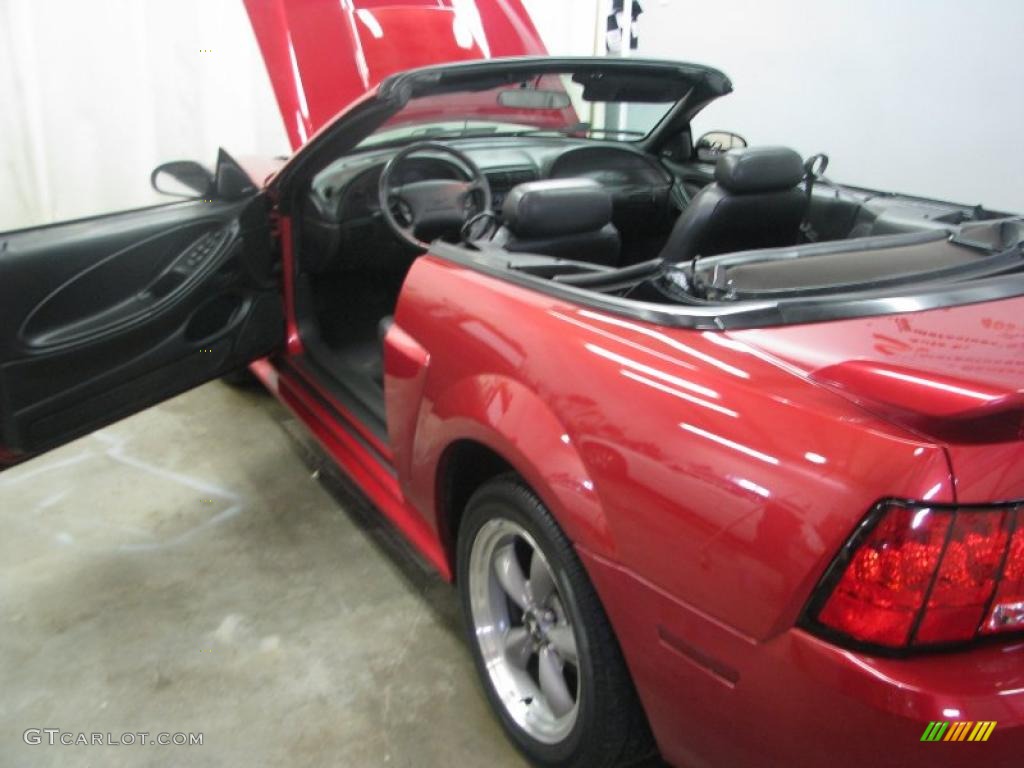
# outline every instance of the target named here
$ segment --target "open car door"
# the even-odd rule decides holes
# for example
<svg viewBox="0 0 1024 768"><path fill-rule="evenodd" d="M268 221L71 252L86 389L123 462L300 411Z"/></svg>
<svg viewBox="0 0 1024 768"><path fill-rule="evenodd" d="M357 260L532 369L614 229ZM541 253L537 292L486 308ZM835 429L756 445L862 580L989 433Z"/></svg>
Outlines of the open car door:
<svg viewBox="0 0 1024 768"><path fill-rule="evenodd" d="M239 367L273 350L283 338L283 316L267 202L260 190L223 150L203 198L0 234L0 468L56 446Z"/></svg>

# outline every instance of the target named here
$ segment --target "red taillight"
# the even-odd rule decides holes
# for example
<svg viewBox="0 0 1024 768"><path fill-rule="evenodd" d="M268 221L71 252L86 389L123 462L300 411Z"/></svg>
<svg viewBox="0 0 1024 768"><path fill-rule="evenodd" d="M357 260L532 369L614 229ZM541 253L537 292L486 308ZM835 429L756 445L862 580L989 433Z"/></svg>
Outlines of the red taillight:
<svg viewBox="0 0 1024 768"><path fill-rule="evenodd" d="M818 616L820 623L863 642L892 647L905 645L925 599L944 546L951 515L927 509L916 510L908 507L891 507L853 552L845 570Z"/></svg>
<svg viewBox="0 0 1024 768"><path fill-rule="evenodd" d="M1024 630L1024 522L1016 506L949 508L890 502L878 507L829 572L809 610L809 625L863 644L894 649L966 642L981 634Z"/></svg>
<svg viewBox="0 0 1024 768"><path fill-rule="evenodd" d="M970 640L975 636L998 579L1008 537L1008 526L1011 514L1007 509L994 510L960 510L955 513L955 522L927 602L927 606L914 638L915 644L930 644Z"/></svg>
<svg viewBox="0 0 1024 768"><path fill-rule="evenodd" d="M1017 524L1011 540L1002 571L1002 575L990 608L980 629L983 635L1017 630L1024 626L1024 520L1020 519L1022 514L1019 510Z"/></svg>

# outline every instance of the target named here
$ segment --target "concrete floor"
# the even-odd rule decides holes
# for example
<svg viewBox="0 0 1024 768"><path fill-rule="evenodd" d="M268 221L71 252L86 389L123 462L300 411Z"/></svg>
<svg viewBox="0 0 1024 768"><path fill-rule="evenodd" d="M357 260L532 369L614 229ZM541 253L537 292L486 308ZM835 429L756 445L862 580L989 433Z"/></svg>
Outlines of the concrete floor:
<svg viewBox="0 0 1024 768"><path fill-rule="evenodd" d="M380 522L338 499L311 477L311 459L295 436L303 433L276 402L260 392L237 392L218 381L0 475L0 766L415 766L525 766L492 718L459 635L455 593L402 551ZM27 728L56 728L74 733L203 732L203 746L56 746L23 744L22 735Z"/></svg>

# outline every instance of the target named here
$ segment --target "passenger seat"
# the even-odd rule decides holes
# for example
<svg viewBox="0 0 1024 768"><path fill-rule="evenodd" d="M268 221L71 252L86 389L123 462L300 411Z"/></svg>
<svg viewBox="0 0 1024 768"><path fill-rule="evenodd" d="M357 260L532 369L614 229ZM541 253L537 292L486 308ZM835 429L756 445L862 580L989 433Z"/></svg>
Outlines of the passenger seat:
<svg viewBox="0 0 1024 768"><path fill-rule="evenodd" d="M715 182L702 189L681 213L659 257L672 262L688 261L698 256L709 256L736 251L796 245L808 203L806 191L800 186L804 176L803 160L793 149L766 146L730 150L718 159L715 171Z"/></svg>
<svg viewBox="0 0 1024 768"><path fill-rule="evenodd" d="M598 182L584 177L527 182L516 186L507 195L502 210L503 224L490 243L512 252L523 252L594 263L607 266L617 266L620 257L621 243L619 233L612 223L612 201L610 193Z"/></svg>

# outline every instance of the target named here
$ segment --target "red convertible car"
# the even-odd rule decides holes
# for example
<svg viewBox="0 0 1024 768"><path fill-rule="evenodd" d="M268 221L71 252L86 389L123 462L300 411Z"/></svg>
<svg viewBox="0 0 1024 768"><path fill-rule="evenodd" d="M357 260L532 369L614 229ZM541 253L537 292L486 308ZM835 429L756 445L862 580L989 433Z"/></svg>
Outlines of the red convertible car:
<svg viewBox="0 0 1024 768"><path fill-rule="evenodd" d="M724 131L695 141L689 125L702 108L732 90L727 76L707 66L635 59L493 58L544 51L518 1L463 3L249 3L253 22L296 152L287 162L240 163L222 151L214 174L191 162L160 166L153 181L195 190L185 202L0 235L0 464L13 464L245 364L301 420L360 489L459 591L469 645L491 704L513 742L539 766L623 766L656 750L679 766L1019 766L1024 740L1024 220L985 209L837 185L820 177L825 161L778 147L751 147ZM455 59L472 61L395 72L397 68Z"/></svg>

